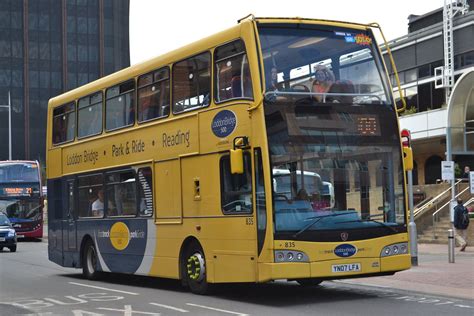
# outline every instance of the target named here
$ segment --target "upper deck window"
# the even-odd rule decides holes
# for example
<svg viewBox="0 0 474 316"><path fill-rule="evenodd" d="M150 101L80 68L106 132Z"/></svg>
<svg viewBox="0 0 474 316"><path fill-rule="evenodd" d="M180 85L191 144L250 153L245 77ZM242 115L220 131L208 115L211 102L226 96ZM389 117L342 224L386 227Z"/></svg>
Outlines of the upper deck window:
<svg viewBox="0 0 474 316"><path fill-rule="evenodd" d="M174 64L172 72L173 74L173 113L177 113L194 109L207 106L210 104L211 70L211 56L209 52L206 52Z"/></svg>
<svg viewBox="0 0 474 316"><path fill-rule="evenodd" d="M241 39L216 48L214 55L215 63L215 101L218 103L231 99L242 98L253 99L252 84L247 56L244 43Z"/></svg>
<svg viewBox="0 0 474 316"><path fill-rule="evenodd" d="M138 82L138 121L141 122L150 120L156 118L165 117L169 115L170 84L168 67L166 67L153 72L139 77Z"/></svg>
<svg viewBox="0 0 474 316"><path fill-rule="evenodd" d="M75 134L75 125L76 119L75 104L76 103L72 102L53 109L53 144L58 144L74 140Z"/></svg>
<svg viewBox="0 0 474 316"><path fill-rule="evenodd" d="M78 136L79 138L98 134L102 132L102 103L103 99L102 92L98 92L78 100Z"/></svg>
<svg viewBox="0 0 474 316"><path fill-rule="evenodd" d="M277 97L310 97L317 103L376 104L391 104L386 75L382 66L381 59L377 46L370 31L305 24L262 24L259 28L259 33L264 63L266 90L276 92Z"/></svg>
<svg viewBox="0 0 474 316"><path fill-rule="evenodd" d="M131 125L134 123L135 117L134 100L135 82L134 80L130 80L123 83L107 89L106 96L106 130L108 131Z"/></svg>

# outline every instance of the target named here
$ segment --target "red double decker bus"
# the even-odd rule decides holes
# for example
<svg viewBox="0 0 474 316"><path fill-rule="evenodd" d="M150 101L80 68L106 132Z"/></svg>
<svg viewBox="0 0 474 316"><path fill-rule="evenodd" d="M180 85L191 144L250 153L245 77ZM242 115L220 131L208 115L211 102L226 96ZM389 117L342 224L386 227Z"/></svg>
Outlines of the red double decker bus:
<svg viewBox="0 0 474 316"><path fill-rule="evenodd" d="M44 198L42 190L40 171L40 164L36 161L0 161L0 212L5 213L12 223L16 231L19 238L43 238L43 214Z"/></svg>

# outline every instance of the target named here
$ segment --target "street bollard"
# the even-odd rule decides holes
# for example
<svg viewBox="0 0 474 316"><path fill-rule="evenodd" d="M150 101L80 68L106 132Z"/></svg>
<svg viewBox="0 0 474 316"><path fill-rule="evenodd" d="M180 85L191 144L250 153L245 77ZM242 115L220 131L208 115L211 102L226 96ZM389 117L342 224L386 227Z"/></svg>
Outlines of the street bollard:
<svg viewBox="0 0 474 316"><path fill-rule="evenodd" d="M448 232L448 247L449 263L454 263L455 261L455 242L454 233L453 229L449 229Z"/></svg>

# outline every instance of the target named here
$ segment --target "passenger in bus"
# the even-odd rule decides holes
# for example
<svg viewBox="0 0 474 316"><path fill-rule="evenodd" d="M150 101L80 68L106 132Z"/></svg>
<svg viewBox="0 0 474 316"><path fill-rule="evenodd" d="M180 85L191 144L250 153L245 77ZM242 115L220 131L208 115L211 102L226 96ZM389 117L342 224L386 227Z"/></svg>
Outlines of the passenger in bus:
<svg viewBox="0 0 474 316"><path fill-rule="evenodd" d="M306 190L304 189L300 189L297 194L296 196L296 200L302 200L307 201L309 200L309 196Z"/></svg>
<svg viewBox="0 0 474 316"><path fill-rule="evenodd" d="M276 91L281 90L281 86L278 82L278 71L276 67L272 67L271 70L270 87L269 85L268 91Z"/></svg>
<svg viewBox="0 0 474 316"><path fill-rule="evenodd" d="M103 190L99 190L97 193L97 198L92 204L92 216L97 217L101 217L103 216L104 208L104 194Z"/></svg>
<svg viewBox="0 0 474 316"><path fill-rule="evenodd" d="M151 105L152 103L152 96L150 95L143 95L139 96L139 121L145 121L153 118L156 117L155 113L155 107Z"/></svg>
<svg viewBox="0 0 474 316"><path fill-rule="evenodd" d="M237 98L242 97L241 80L241 76L238 74L234 74L231 80L231 84L232 98Z"/></svg>
<svg viewBox="0 0 474 316"><path fill-rule="evenodd" d="M312 84L312 90L311 92L317 94L312 97L318 102L325 102L326 98L324 94L329 92L335 80L334 74L324 65L318 65L314 68L315 78Z"/></svg>

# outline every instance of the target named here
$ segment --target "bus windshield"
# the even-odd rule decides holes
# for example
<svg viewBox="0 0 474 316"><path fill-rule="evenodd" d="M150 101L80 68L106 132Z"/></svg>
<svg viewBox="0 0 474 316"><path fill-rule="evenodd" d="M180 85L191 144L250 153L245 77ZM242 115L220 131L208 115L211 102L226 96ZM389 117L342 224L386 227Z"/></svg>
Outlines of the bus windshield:
<svg viewBox="0 0 474 316"><path fill-rule="evenodd" d="M396 112L386 86L386 76L383 72L376 46L369 32L358 31L301 25L274 25L262 24L259 28L267 90L264 106L273 180L274 220L276 238L297 237L304 240L329 240L323 236L325 232L358 231L360 239L374 237L373 231L380 236L406 230L406 220L401 152Z"/></svg>
<svg viewBox="0 0 474 316"><path fill-rule="evenodd" d="M38 182L40 181L39 176L38 166L36 163L22 162L0 162L0 183L7 183Z"/></svg>

